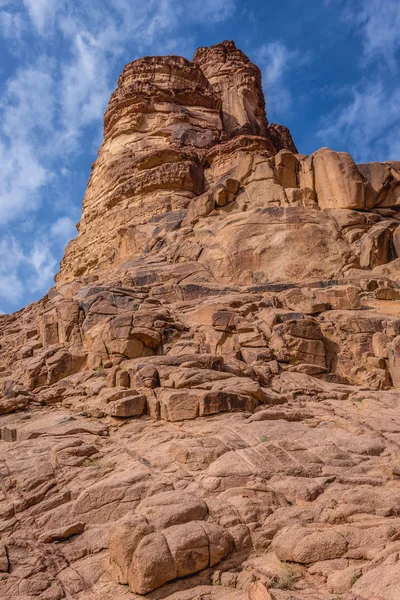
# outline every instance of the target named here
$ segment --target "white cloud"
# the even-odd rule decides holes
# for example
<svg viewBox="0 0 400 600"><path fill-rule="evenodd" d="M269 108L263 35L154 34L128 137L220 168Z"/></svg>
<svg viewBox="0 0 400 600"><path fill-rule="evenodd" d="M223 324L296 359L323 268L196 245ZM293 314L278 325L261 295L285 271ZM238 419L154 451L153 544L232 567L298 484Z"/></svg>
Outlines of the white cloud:
<svg viewBox="0 0 400 600"><path fill-rule="evenodd" d="M2 257L2 261L0 263L0 272L6 272L13 269L18 266L23 258L23 253L19 243L14 237L8 235L0 240L0 253Z"/></svg>
<svg viewBox="0 0 400 600"><path fill-rule="evenodd" d="M355 28L356 33L360 35L365 59L369 62L376 59L384 58L387 64L392 70L396 70L396 61L395 54L400 48L400 4L398 0L353 0L350 2L347 0L326 0L327 4L335 2L343 6L343 15L345 22Z"/></svg>
<svg viewBox="0 0 400 600"><path fill-rule="evenodd" d="M384 56L390 67L395 69L395 53L400 47L400 3L396 0L372 0L361 3L358 19L362 27L364 50L368 60L378 55Z"/></svg>
<svg viewBox="0 0 400 600"><path fill-rule="evenodd" d="M38 292L43 293L52 285L54 273L57 265L50 237L45 232L39 233L35 238L26 240L23 246L13 235L5 235L0 240L0 251L2 258L0 265L0 298L2 302L15 303L20 302L26 293ZM57 229L63 230L63 224L60 218Z"/></svg>
<svg viewBox="0 0 400 600"><path fill-rule="evenodd" d="M9 235L0 240L0 252L3 260L0 263L0 297L7 300L7 301L16 302L22 297L23 291L23 285L18 275L18 270L24 259L24 256L21 248L16 239L12 236Z"/></svg>
<svg viewBox="0 0 400 600"><path fill-rule="evenodd" d="M0 105L0 156L2 167L0 178L0 223L10 222L22 214L37 209L42 200L41 190L60 174L56 164L57 158L79 151L79 142L83 133L89 125L100 124L112 86L112 73L116 61L123 52L126 44L131 44L134 39L141 52L145 48L160 49L168 38L170 48L175 44L174 36L184 21L207 22L219 22L232 14L235 4L233 0L196 0L197 10L182 1L166 0L150 0L146 3L135 0L115 0L111 7L108 1L101 0L71 5L62 0L23 0L27 15L39 34L45 38L57 30L59 49L67 53L60 64L44 51L27 67L18 71L7 83L4 99ZM22 20L23 12L13 11L9 18ZM12 23L7 26L12 29Z"/></svg>
<svg viewBox="0 0 400 600"><path fill-rule="evenodd" d="M266 107L268 115L273 115L274 118L284 116L290 111L292 104L292 95L286 81L286 76L295 65L299 66L297 59L299 54L296 50L290 50L285 44L280 41L274 41L260 47L256 54L256 62L261 68L263 80L263 86L266 99Z"/></svg>
<svg viewBox="0 0 400 600"><path fill-rule="evenodd" d="M2 133L11 139L16 136L20 139L25 135L37 133L39 129L47 132L51 130L55 109L54 102L52 97L53 87L53 81L48 72L50 65L38 62L35 68L28 68L19 70L14 78L8 81L0 107L3 113L3 120Z"/></svg>
<svg viewBox="0 0 400 600"><path fill-rule="evenodd" d="M345 22L360 39L362 50L362 59L358 62L359 78L352 86L345 86L340 89L340 95L346 95L348 99L340 104L328 115L322 119L320 128L317 134L324 144L347 149L358 162L379 161L398 159L400 152L400 115L399 111L400 95L400 87L397 83L399 72L398 54L400 50L400 4L398 0L353 0L349 2L342 0L325 0L326 4L335 3L343 7L342 16Z"/></svg>
<svg viewBox="0 0 400 600"><path fill-rule="evenodd" d="M52 283L57 263L50 246L49 240L44 236L35 240L29 256L27 259L33 270L32 276L29 279L29 288L34 291L43 291Z"/></svg>
<svg viewBox="0 0 400 600"><path fill-rule="evenodd" d="M57 7L57 0L23 0L25 6L33 23L37 30L41 35L45 35L52 24Z"/></svg>
<svg viewBox="0 0 400 600"><path fill-rule="evenodd" d="M198 22L211 23L209 22L219 23L224 21L233 15L236 7L236 4L234 0L192 0L188 12L189 19L191 14L192 19Z"/></svg>
<svg viewBox="0 0 400 600"><path fill-rule="evenodd" d="M40 67L32 69L21 69L7 84L0 107L0 115L2 123L0 130L0 224L12 221L22 213L36 208L39 202L38 191L51 180L51 175L42 159L46 151L48 136L51 132L55 112L52 78Z"/></svg>
<svg viewBox="0 0 400 600"><path fill-rule="evenodd" d="M21 299L24 291L23 285L17 273L0 273L0 297L12 303L17 302Z"/></svg>
<svg viewBox="0 0 400 600"><path fill-rule="evenodd" d="M390 91L379 81L354 87L351 91L351 97L348 102L334 110L328 117L324 117L324 124L318 132L318 136L327 144L334 146L345 142L357 162L378 161L398 159L400 147L400 115L399 111L400 101L400 87L396 87Z"/></svg>
<svg viewBox="0 0 400 600"><path fill-rule="evenodd" d="M0 0L0 35L7 40L8 47L18 58L21 65L3 85L3 98L0 104L0 226L7 224L8 230L24 242L6 271L0 268L0 298L13 302L34 289L44 291L56 269L59 250L76 232L70 216L57 217L51 211L60 206L54 200L69 186L68 177L73 175L73 169L60 168L60 161L72 166L83 152L90 152L97 143L103 115L111 89L115 84L115 68L120 69L123 55L132 60L145 53L159 54L177 53L187 55L193 50L193 40L187 33L187 26L194 24L209 28L215 27L234 13L236 0L195 0L190 4L183 0L93 0L82 2L75 0ZM49 209L47 230L37 230L36 211L45 203ZM0 241L9 244L10 235Z"/></svg>
<svg viewBox="0 0 400 600"><path fill-rule="evenodd" d="M88 32L75 35L72 45L73 58L71 62L63 67L61 74L60 93L60 111L61 119L64 129L63 135L68 139L75 140L82 128L101 118L110 93L108 78L109 74L106 65L106 59L102 50L94 38Z"/></svg>
<svg viewBox="0 0 400 600"><path fill-rule="evenodd" d="M50 175L34 155L32 147L22 142L18 145L5 143L0 143L0 162L1 166L0 177L0 224L4 224L16 219L21 213L25 213L36 209L39 203L38 192L49 179Z"/></svg>
<svg viewBox="0 0 400 600"><path fill-rule="evenodd" d="M21 14L19 13L13 13L6 10L0 10L0 31L4 37L10 39L13 44L21 41L23 33L25 33L26 29L26 23ZM11 49L9 45L9 51ZM1 1L0 6L1 8Z"/></svg>
<svg viewBox="0 0 400 600"><path fill-rule="evenodd" d="M50 228L50 234L54 241L63 247L77 234L76 228L73 220L69 217L64 216L58 219L54 222Z"/></svg>

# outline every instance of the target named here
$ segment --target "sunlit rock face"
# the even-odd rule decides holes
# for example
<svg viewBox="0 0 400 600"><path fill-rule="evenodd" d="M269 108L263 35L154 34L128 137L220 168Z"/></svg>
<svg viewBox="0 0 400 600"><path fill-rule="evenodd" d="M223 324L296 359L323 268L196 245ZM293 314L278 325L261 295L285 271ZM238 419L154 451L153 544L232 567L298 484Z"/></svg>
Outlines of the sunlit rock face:
<svg viewBox="0 0 400 600"><path fill-rule="evenodd" d="M222 130L220 115L220 100L198 66L180 57L146 57L128 64L120 77L117 89L112 95L104 119L104 140L93 168L84 200L78 238L71 243L64 258L59 279L64 280L97 269L107 268L115 262L121 241L121 229L145 223L154 216L186 207L190 199L203 192L204 178L197 151L210 147L218 141Z"/></svg>
<svg viewBox="0 0 400 600"><path fill-rule="evenodd" d="M266 136L267 130L267 121L265 111L265 103L261 83L261 74L259 68L255 65L237 48L233 42L227 42L208 48L200 48L196 51L193 62L198 64L212 86L216 90L222 101L222 118L225 133L231 136L243 134Z"/></svg>
<svg viewBox="0 0 400 600"><path fill-rule="evenodd" d="M198 50L192 62L177 56L143 58L126 65L105 114L103 141L87 187L78 235L67 247L55 285L44 298L13 315L0 315L0 597L15 600L135 600L142 598L173 600L330 600L340 596L348 600L399 599L399 577L400 285L400 162L356 164L349 154L323 147L308 157L299 153L286 126L267 123L260 72L231 41Z"/></svg>
<svg viewBox="0 0 400 600"><path fill-rule="evenodd" d="M225 42L209 48L198 49L192 62L180 57L147 57L134 61L126 66L112 95L104 118L104 140L93 168L84 200L78 238L70 244L62 263L58 281L68 281L80 275L106 269L119 264L137 250L141 252L144 248L136 239L139 234L136 228L163 214L186 209L191 199L196 198L209 189L211 172L207 174L209 161L223 163L216 176L222 176L231 169L235 157L239 160L246 154L252 153L254 147L271 156L280 148L287 145L293 150L293 144L287 131L275 129L272 137L268 133L260 71L232 42ZM234 136L238 137L239 147L223 146ZM209 159L208 151L213 148L217 151ZM220 159L220 154L228 154L225 159Z"/></svg>

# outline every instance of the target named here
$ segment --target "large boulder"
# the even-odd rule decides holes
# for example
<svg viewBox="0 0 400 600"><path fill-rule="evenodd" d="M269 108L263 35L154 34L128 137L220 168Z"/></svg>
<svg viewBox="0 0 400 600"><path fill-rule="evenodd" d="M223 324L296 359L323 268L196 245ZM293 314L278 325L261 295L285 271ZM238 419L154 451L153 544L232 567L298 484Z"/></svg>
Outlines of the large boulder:
<svg viewBox="0 0 400 600"><path fill-rule="evenodd" d="M134 521L130 518L114 529L110 543L110 571L113 577L120 583L127 583L132 593L145 594L178 577L184 577L215 565L231 552L233 548L233 540L229 533L219 526L215 524L202 521L192 521L168 527L160 531L151 532L145 519Z"/></svg>
<svg viewBox="0 0 400 600"><path fill-rule="evenodd" d="M276 554L280 560L309 564L321 561L330 560L343 556L347 549L347 543L343 535L333 530L321 530L321 531L304 528L289 528L278 535L273 542L273 547Z"/></svg>
<svg viewBox="0 0 400 600"><path fill-rule="evenodd" d="M321 209L335 208L358 209L362 209L367 206L366 197L366 182L358 170L355 163L349 154L342 152L336 152L327 148L323 148L313 154L313 167L315 183L315 188L318 204Z"/></svg>

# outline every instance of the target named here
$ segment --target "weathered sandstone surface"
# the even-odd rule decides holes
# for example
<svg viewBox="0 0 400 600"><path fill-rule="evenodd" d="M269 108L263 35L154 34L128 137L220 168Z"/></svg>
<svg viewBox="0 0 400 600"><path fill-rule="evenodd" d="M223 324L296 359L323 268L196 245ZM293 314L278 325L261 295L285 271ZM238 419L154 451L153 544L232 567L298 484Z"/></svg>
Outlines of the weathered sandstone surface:
<svg viewBox="0 0 400 600"><path fill-rule="evenodd" d="M67 247L55 285L42 300L14 314L0 316L0 598L6 600L133 600L145 597L154 600L398 600L400 588L400 161L356 165L350 155L324 148L309 156L299 154L286 127L267 123L260 71L231 41L198 50L192 62L179 57L145 57L126 65L105 114L104 139L90 177L77 236Z"/></svg>

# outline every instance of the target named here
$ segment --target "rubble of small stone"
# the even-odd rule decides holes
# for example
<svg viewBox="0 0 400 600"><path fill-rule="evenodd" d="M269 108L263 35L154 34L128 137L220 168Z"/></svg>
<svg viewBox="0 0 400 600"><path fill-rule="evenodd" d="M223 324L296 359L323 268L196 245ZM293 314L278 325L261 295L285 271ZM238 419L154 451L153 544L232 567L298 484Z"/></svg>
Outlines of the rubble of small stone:
<svg viewBox="0 0 400 600"><path fill-rule="evenodd" d="M105 115L104 140L91 173L77 236L67 247L55 285L43 299L14 314L0 317L0 597L5 600L132 600L145 597L154 600L397 600L400 596L400 161L356 165L350 155L324 148L309 156L299 154L286 127L267 123L260 71L231 41L198 49L192 62L178 56L142 58L126 65Z"/></svg>

